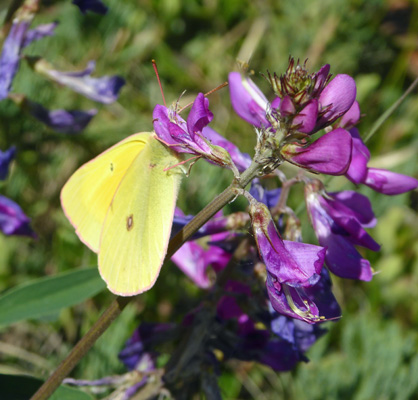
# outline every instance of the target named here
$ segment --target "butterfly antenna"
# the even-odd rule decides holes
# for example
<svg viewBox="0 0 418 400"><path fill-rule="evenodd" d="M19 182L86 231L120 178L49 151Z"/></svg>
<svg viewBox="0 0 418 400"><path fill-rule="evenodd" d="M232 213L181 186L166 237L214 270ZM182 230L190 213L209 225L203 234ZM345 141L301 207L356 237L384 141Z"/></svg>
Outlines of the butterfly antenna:
<svg viewBox="0 0 418 400"><path fill-rule="evenodd" d="M161 83L160 79L156 62L153 58L152 61L153 66L158 82L162 96L165 108L166 107L167 107Z"/></svg>
<svg viewBox="0 0 418 400"><path fill-rule="evenodd" d="M228 82L224 82L224 83L204 94L205 98L206 97L215 92L227 86L228 86ZM178 111L179 114L184 110L193 105L193 102L190 102L190 103L183 107Z"/></svg>

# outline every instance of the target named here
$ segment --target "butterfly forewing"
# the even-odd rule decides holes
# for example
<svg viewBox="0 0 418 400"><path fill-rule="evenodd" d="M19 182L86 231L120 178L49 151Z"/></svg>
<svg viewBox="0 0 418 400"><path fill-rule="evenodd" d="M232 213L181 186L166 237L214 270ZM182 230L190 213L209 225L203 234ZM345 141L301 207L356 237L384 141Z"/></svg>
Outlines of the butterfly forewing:
<svg viewBox="0 0 418 400"><path fill-rule="evenodd" d="M95 252L99 251L100 236L105 218L113 198L122 179L134 160L143 149L151 133L140 133L131 136L112 147L78 169L70 178L61 191L61 201L63 209L67 217L75 228L78 235L83 242Z"/></svg>
<svg viewBox="0 0 418 400"><path fill-rule="evenodd" d="M113 293L126 296L134 295L146 291L155 283L165 256L170 235L175 206L181 175L180 169L174 166L180 161L172 152L151 136L147 144L134 160L121 181L108 210L102 229L99 256L99 271Z"/></svg>

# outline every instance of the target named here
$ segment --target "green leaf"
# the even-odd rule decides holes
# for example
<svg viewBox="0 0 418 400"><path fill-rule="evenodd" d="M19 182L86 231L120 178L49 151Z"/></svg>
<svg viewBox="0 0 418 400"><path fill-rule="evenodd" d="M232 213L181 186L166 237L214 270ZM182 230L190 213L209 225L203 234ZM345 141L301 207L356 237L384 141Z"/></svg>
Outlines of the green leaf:
<svg viewBox="0 0 418 400"><path fill-rule="evenodd" d="M43 278L21 285L10 290L0 297L0 325L7 325L19 321L27 319L35 319L51 315L60 311L61 309L75 305L93 296L105 288L105 284L99 274L97 267L93 267L64 273L57 276Z"/></svg>
<svg viewBox="0 0 418 400"><path fill-rule="evenodd" d="M44 381L28 376L8 375L0 374L1 399L8 400L27 400L32 396ZM48 400L92 400L93 398L88 394L81 391L80 390L65 386L60 386L56 391Z"/></svg>

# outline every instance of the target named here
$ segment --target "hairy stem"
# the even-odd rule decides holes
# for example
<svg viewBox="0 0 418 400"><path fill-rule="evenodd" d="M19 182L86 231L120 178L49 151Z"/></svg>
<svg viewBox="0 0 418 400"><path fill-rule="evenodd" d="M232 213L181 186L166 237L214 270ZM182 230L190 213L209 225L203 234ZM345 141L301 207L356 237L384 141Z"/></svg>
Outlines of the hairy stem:
<svg viewBox="0 0 418 400"><path fill-rule="evenodd" d="M53 373L38 390L30 400L47 400L59 386L64 379L73 369L90 349L98 339L121 313L126 306L135 297L116 297L109 306L92 327L77 344L66 358L61 363ZM170 258L181 246L188 239L217 212L236 197L235 191L236 187L245 188L257 174L260 168L259 164L253 162L249 168L242 174L239 180L235 179L233 183L219 195L199 213L169 242L166 259Z"/></svg>

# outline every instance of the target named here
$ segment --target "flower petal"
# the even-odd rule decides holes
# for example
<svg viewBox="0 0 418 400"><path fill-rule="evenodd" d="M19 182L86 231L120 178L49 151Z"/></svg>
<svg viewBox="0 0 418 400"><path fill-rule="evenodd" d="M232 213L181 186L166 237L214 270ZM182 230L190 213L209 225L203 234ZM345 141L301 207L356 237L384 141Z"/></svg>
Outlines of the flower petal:
<svg viewBox="0 0 418 400"><path fill-rule="evenodd" d="M270 125L266 118L266 112L268 104L267 100L264 95L256 85L248 78L243 78L239 72L231 72L229 75L229 87L232 106L237 114L247 122L259 128L270 126Z"/></svg>
<svg viewBox="0 0 418 400"><path fill-rule="evenodd" d="M405 175L382 169L372 168L368 168L366 180L362 183L370 187L374 190L387 195L396 195L404 193L414 189L418 187L418 180L412 177Z"/></svg>
<svg viewBox="0 0 418 400"><path fill-rule="evenodd" d="M11 162L14 159L16 151L15 145L4 151L4 152L0 150L0 180L4 180L7 176L9 171L9 166Z"/></svg>
<svg viewBox="0 0 418 400"><path fill-rule="evenodd" d="M311 99L307 104L303 109L303 110L299 112L293 120L293 126L299 126L297 130L303 133L310 133L315 127L318 114L318 101L315 99Z"/></svg>
<svg viewBox="0 0 418 400"><path fill-rule="evenodd" d="M370 153L368 149L360 137L356 128L353 128L349 131L352 136L352 156L351 160L350 165L345 175L351 181L356 184L360 184L366 179L367 173L367 165L370 158Z"/></svg>
<svg viewBox="0 0 418 400"><path fill-rule="evenodd" d="M62 72L54 69L42 59L40 60L36 60L33 67L38 72L46 76L52 80L68 87L76 92L81 94L88 98L101 103L108 104L112 103L117 100L119 92L122 87L125 83L125 80L117 75L113 76L105 76L98 78L94 78L89 75L95 70L95 61L90 61L86 69L81 71L71 72Z"/></svg>
<svg viewBox="0 0 418 400"><path fill-rule="evenodd" d="M0 195L0 230L6 235L17 235L28 236L34 238L37 237L30 226L30 220L23 212L19 205L10 199L6 197Z"/></svg>
<svg viewBox="0 0 418 400"><path fill-rule="evenodd" d="M343 74L339 74L324 88L319 97L319 102L323 111L329 108L317 123L316 130L320 129L336 120L349 110L356 98L356 87L354 79L348 75Z"/></svg>
<svg viewBox="0 0 418 400"><path fill-rule="evenodd" d="M7 37L4 42L0 58L0 100L6 98L11 89L13 79L19 67L21 49L25 40L25 36L30 24L30 20L14 21Z"/></svg>
<svg viewBox="0 0 418 400"><path fill-rule="evenodd" d="M39 25L35 28L27 31L22 47L22 48L27 46L33 42L41 39L48 36L53 36L55 32L54 31L56 27L58 24L58 22L53 22L51 23L50 23Z"/></svg>
<svg viewBox="0 0 418 400"><path fill-rule="evenodd" d="M338 125L340 127L348 130L352 128L359 122L361 114L360 111L359 103L355 100L352 105L348 111L343 115Z"/></svg>
<svg viewBox="0 0 418 400"><path fill-rule="evenodd" d="M351 135L344 129L338 128L324 135L314 142L306 147L302 147L295 145L285 145L282 149L282 154L290 161L299 165L317 172L332 175L341 175L345 173L350 164L352 148L352 142Z"/></svg>
<svg viewBox="0 0 418 400"><path fill-rule="evenodd" d="M73 110L62 110L64 109L50 110L44 108L41 104L33 102L29 100L25 100L24 107L34 117L57 132L68 134L80 132L85 129L92 119L97 113L97 109L92 109L87 111Z"/></svg>
<svg viewBox="0 0 418 400"><path fill-rule="evenodd" d="M205 97L203 93L199 93L196 98L191 109L187 119L187 128L192 140L195 140L195 134L198 132L202 132L202 129L206 126L212 121L213 117L213 113L209 109L209 100Z"/></svg>

